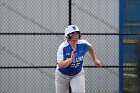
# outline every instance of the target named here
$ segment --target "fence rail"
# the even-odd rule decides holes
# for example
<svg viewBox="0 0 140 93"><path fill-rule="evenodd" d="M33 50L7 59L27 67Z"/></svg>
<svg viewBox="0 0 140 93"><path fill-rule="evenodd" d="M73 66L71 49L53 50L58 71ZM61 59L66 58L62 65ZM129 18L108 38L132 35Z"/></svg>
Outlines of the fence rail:
<svg viewBox="0 0 140 93"><path fill-rule="evenodd" d="M0 69L25 69L30 68L28 69L33 68L56 68L56 66L1 66ZM103 66L99 67L95 66L84 66L84 68L136 68L136 66Z"/></svg>
<svg viewBox="0 0 140 93"><path fill-rule="evenodd" d="M0 35L64 35L64 33L18 33L14 32L16 33L0 33ZM129 33L124 34L116 33L80 33L83 35L122 35L120 36L125 35L140 35L140 33L133 33L127 34Z"/></svg>

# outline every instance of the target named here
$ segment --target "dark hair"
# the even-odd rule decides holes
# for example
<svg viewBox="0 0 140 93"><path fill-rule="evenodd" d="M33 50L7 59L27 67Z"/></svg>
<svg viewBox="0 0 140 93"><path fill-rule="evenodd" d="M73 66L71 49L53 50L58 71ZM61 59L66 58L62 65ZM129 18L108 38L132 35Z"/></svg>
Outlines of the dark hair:
<svg viewBox="0 0 140 93"><path fill-rule="evenodd" d="M80 31L77 31L79 34L78 38L80 39L81 38L81 34ZM67 39L71 39L71 37L69 33L67 36Z"/></svg>

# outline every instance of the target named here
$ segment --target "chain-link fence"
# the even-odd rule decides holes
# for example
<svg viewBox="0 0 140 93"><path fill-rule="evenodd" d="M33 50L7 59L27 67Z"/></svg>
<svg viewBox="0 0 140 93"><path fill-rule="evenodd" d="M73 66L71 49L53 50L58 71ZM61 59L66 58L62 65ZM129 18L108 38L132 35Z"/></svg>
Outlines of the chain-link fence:
<svg viewBox="0 0 140 93"><path fill-rule="evenodd" d="M137 75L135 73L136 59L134 50L136 45L137 39L137 34L139 34L139 8L134 6L138 6L140 2L139 0L102 0L54 0L56 1L48 0L0 0L0 93L55 93L54 75L56 64L56 53L59 46L64 40L64 31L65 27L69 24L77 24L82 34L82 38L88 41L92 44L95 49L97 56L100 60L103 66L100 68L95 67L91 58L87 53L84 66L85 71L86 85L86 93L134 93L135 86L136 80ZM119 13L121 4L124 10L123 12L124 20L119 21L120 17L121 17ZM123 28L123 32L120 32L120 21L122 21Z"/></svg>

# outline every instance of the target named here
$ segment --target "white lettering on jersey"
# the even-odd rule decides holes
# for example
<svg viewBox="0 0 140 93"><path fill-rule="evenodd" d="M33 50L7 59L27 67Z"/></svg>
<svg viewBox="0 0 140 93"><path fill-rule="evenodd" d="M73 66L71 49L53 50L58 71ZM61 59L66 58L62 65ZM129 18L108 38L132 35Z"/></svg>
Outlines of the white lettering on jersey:
<svg viewBox="0 0 140 93"><path fill-rule="evenodd" d="M79 62L83 61L84 57L85 56L80 56L82 57L75 58L75 59L70 66L71 67L77 68L81 63Z"/></svg>

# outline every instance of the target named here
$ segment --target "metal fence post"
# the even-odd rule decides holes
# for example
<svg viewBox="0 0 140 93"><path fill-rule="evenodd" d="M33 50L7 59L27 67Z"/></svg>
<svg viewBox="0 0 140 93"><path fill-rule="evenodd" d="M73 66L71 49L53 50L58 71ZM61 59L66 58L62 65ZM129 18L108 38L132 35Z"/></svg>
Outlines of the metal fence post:
<svg viewBox="0 0 140 93"><path fill-rule="evenodd" d="M72 0L69 0L69 25L73 24L72 23L71 21L72 9L72 5L71 7L72 3ZM69 83L69 93L72 93L71 88Z"/></svg>

